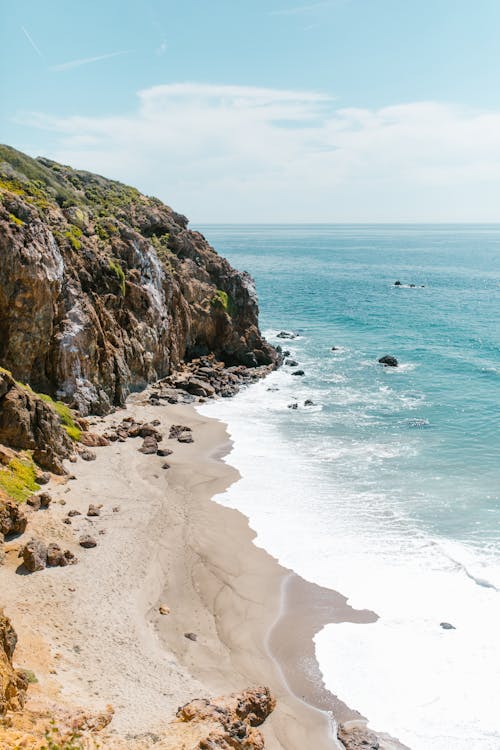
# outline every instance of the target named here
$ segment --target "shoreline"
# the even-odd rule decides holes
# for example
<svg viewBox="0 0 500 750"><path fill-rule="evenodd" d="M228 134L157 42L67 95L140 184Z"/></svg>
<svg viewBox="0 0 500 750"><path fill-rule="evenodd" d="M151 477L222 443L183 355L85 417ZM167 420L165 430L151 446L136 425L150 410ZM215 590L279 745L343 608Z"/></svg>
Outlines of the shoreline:
<svg viewBox="0 0 500 750"><path fill-rule="evenodd" d="M127 408L96 422L99 432L123 416L161 420L160 430L167 435L170 424L181 422L193 428L194 446L163 440L173 450L168 471L161 471L163 460L138 452L139 442L133 439L97 449L97 461L77 463L73 468L78 481L49 485L54 498L50 511L31 514L27 533L58 542L75 551L80 559L78 566L16 576L17 552L25 538L9 541L0 577L6 610L20 635L15 665L34 669L40 684L30 688L28 706L43 703L50 706L81 707L96 711L111 703L116 714L106 733L110 746L137 747L150 732L167 732L178 705L200 696L226 694L260 684L269 685L277 700L277 707L261 728L268 750L329 750L343 747L335 738L335 720L364 726L366 722L325 690L314 652L313 636L326 622L363 621L374 613L352 610L340 594L309 584L254 544L255 535L245 515L212 500L241 476L226 460L232 445L223 422L199 414L192 406L149 405L144 393L130 397ZM86 551L78 547L75 536L90 528L97 534L98 549ZM84 514L88 502L100 502L104 506L100 518L88 519ZM70 526L61 523L69 508L81 511ZM171 609L167 617L158 613L160 604ZM196 633L196 642L185 637L186 632ZM300 667L305 654L309 670Z"/></svg>

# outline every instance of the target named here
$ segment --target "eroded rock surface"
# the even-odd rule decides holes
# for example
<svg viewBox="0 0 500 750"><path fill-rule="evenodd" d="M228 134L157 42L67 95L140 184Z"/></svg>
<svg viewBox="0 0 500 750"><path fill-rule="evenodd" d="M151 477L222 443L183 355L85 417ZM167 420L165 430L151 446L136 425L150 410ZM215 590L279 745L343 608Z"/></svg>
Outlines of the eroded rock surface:
<svg viewBox="0 0 500 750"><path fill-rule="evenodd" d="M131 392L174 372L182 362L211 353L228 366L274 366L278 355L259 334L257 300L253 280L220 257L199 232L188 231L186 218L154 198L148 198L131 187L43 159L32 159L8 147L0 146L0 168L0 362L21 381L28 383L35 389L74 404L82 414L108 412L113 405L121 405ZM200 394L211 394L210 384L188 385Z"/></svg>

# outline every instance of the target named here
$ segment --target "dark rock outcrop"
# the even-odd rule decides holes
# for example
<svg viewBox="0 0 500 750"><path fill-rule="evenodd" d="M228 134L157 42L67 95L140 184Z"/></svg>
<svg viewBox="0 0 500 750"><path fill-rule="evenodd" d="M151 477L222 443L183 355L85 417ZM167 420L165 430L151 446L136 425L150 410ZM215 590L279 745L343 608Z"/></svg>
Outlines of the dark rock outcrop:
<svg viewBox="0 0 500 750"><path fill-rule="evenodd" d="M393 367L397 367L398 365L398 361L394 356L390 355L384 355L383 357L379 358L378 363L385 365L383 366Z"/></svg>
<svg viewBox="0 0 500 750"><path fill-rule="evenodd" d="M211 353L228 366L275 366L279 355L262 337L258 328L258 307L254 284L248 274L237 271L214 251L200 233L187 230L187 219L156 199L146 197L133 188L43 159L32 159L8 147L0 145L0 363L34 389L74 404L82 414L108 412L113 405L121 405L129 393L174 372L182 362Z"/></svg>

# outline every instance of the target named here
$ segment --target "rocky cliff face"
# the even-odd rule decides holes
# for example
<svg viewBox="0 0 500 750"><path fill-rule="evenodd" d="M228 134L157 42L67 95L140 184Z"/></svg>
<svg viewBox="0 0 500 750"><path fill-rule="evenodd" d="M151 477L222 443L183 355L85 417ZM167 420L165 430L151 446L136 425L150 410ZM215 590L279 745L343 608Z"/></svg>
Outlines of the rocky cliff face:
<svg viewBox="0 0 500 750"><path fill-rule="evenodd" d="M82 414L108 412L111 406L122 404L129 392L172 373L183 361L211 353L228 365L274 365L277 354L261 336L258 327L258 307L252 278L235 270L211 248L202 235L187 229L187 220L157 199L146 197L133 188L43 159L32 159L8 147L0 145L0 364L12 372L15 378L40 391L74 404Z"/></svg>

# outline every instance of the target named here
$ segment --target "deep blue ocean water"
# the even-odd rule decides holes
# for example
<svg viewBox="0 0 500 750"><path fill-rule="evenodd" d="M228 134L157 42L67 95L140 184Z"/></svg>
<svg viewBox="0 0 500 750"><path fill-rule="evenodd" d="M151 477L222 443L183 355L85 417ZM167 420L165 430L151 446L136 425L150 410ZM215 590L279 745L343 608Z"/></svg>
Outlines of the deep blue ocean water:
<svg viewBox="0 0 500 750"><path fill-rule="evenodd" d="M500 226L347 226L225 226L200 227L210 243L238 269L248 270L255 279L260 302L261 326L273 343L282 343L306 374L295 378L289 366L230 401L207 407L205 412L226 420L236 443L230 458L244 476L222 499L246 512L258 534L258 542L306 577L342 591L355 606L373 608L381 619L372 626L328 626L315 641L327 685L343 699L366 714L376 728L393 732L416 750L500 750L500 713L490 696L499 694L500 654L497 634L500 612ZM398 357L399 368L383 368L376 360L386 353ZM281 341L275 336L282 329L299 334L294 340ZM440 629L441 620L453 623L455 631ZM354 674L352 663L363 665Z"/></svg>

